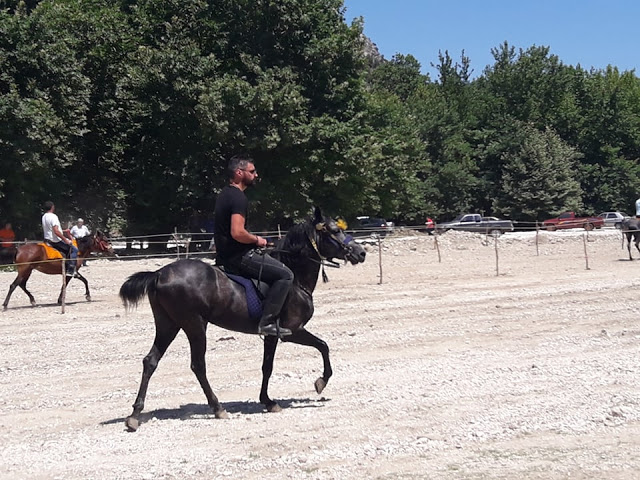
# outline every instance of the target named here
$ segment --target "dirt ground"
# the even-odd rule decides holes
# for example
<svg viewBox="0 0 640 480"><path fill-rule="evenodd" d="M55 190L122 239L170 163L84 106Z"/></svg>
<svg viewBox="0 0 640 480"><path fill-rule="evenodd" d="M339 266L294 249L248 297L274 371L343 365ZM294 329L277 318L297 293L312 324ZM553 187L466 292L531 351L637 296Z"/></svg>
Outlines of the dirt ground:
<svg viewBox="0 0 640 480"><path fill-rule="evenodd" d="M587 242L583 231L542 233L537 248L534 233L509 233L498 239L498 262L494 240L480 235L449 232L439 237L440 263L433 236L400 232L383 241L381 285L378 247L370 246L365 264L327 270L330 280L315 291L316 313L308 328L330 344L334 374L324 392L317 396L312 385L323 369L320 354L313 349L287 344L279 345L269 393L284 407L281 413L266 413L258 402L261 377L262 339L209 327L208 377L231 419L216 421L190 368L187 338L180 334L161 362L151 382L140 430L128 434L123 423L137 394L143 359L153 342L154 326L148 302L126 314L116 295L126 276L141 270L156 270L170 261L166 258L130 260L91 259L85 271L94 301L86 303L80 281L70 283L65 314L55 303L61 278L34 273L28 285L40 305L33 309L22 291L16 290L7 310L0 314L0 479L512 479L636 479L640 470L640 332L638 302L640 261L630 262L617 231L591 232ZM0 282L7 289L16 274L3 271Z"/></svg>

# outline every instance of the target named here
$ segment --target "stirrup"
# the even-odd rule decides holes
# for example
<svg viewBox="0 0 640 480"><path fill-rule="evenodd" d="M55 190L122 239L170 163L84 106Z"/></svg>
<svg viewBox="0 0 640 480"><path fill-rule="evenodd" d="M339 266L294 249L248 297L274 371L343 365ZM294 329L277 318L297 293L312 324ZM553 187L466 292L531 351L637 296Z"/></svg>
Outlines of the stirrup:
<svg viewBox="0 0 640 480"><path fill-rule="evenodd" d="M289 329L284 328L277 325L275 321L266 325L258 326L258 333L261 335L265 335L276 336L281 337L291 335L292 331Z"/></svg>

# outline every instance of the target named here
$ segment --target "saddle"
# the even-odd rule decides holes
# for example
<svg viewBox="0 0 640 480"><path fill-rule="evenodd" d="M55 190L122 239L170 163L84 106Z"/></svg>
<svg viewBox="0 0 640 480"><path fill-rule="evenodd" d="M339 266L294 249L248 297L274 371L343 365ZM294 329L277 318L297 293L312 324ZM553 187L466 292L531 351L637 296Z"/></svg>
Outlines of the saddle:
<svg viewBox="0 0 640 480"><path fill-rule="evenodd" d="M37 244L45 249L46 255L48 260L62 259L63 257L62 253L45 242L41 242ZM77 249L77 242L74 238L73 243L73 247L74 245Z"/></svg>
<svg viewBox="0 0 640 480"><path fill-rule="evenodd" d="M260 282L254 279L244 277L227 272L222 268L219 267L228 278L238 284L244 287L249 316L253 320L259 320L263 311L263 301L270 286L264 282Z"/></svg>

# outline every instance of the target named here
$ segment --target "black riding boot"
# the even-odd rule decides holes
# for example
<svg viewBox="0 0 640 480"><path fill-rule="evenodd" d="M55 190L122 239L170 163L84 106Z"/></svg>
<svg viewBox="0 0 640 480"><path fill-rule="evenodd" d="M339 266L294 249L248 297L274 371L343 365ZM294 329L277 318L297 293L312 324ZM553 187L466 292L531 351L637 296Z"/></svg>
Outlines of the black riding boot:
<svg viewBox="0 0 640 480"><path fill-rule="evenodd" d="M274 302L267 298L264 303L263 308L263 313L258 326L258 332L263 335L284 336L291 335L291 330L284 328L278 326L277 321L283 303L278 301Z"/></svg>

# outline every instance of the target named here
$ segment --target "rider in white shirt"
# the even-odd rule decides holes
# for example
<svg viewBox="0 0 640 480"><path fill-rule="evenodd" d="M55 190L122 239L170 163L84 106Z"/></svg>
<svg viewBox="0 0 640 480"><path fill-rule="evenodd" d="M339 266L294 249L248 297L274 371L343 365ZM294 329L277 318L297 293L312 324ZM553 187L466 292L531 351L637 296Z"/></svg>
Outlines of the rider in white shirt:
<svg viewBox="0 0 640 480"><path fill-rule="evenodd" d="M78 249L72 245L72 241L63 234L58 216L55 213L55 205L50 200L44 203L44 213L42 217L42 224L45 242L49 245L62 253L65 258L69 258L73 261L68 262L67 269L67 276L71 276L75 273L76 261L78 253Z"/></svg>
<svg viewBox="0 0 640 480"><path fill-rule="evenodd" d="M640 218L640 198L638 199L637 199L635 203L636 211L636 218Z"/></svg>

